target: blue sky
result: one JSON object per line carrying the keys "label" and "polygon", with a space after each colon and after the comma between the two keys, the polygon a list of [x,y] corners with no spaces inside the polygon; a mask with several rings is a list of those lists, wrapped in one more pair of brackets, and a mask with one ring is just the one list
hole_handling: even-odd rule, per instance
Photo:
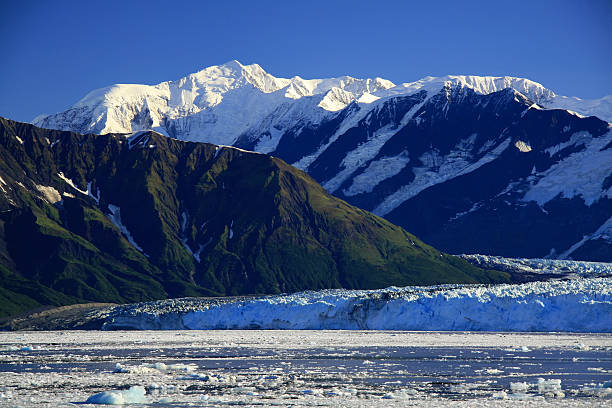
{"label": "blue sky", "polygon": [[0,27],[0,43],[3,60],[0,64],[0,116],[27,122],[39,114],[64,110],[91,90],[115,83],[157,83],[178,78],[206,67],[236,59],[244,63],[257,63],[273,75],[309,78],[349,75],[360,77],[379,76],[397,82],[413,81],[428,75],[462,74],[519,76],[533,79],[560,94],[590,98],[612,94],[612,0],[569,1],[404,1],[312,0],[303,2],[254,0],[174,2],[166,1],[1,1],[3,18]]}

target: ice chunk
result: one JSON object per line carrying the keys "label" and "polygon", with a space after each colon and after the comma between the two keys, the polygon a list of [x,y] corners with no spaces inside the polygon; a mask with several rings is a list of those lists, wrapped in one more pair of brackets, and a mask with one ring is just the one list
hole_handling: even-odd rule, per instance
{"label": "ice chunk", "polygon": [[147,403],[147,400],[145,396],[145,388],[142,386],[133,386],[126,390],[118,390],[106,391],[90,396],[85,403],[96,404],[114,405],[133,404],[140,404]]}
{"label": "ice chunk", "polygon": [[545,394],[547,396],[552,396],[556,398],[563,398],[565,395],[561,388],[561,379],[551,379],[547,380],[543,378],[538,378],[537,386],[538,388],[538,392]]}
{"label": "ice chunk", "polygon": [[159,362],[151,364],[147,363],[141,365],[135,366],[130,366],[124,365],[117,363],[115,367],[114,373],[121,373],[144,374],[156,373],[165,372],[191,372],[197,370],[197,366],[193,364],[183,364],[179,363],[175,364],[167,364]]}
{"label": "ice chunk", "polygon": [[527,392],[529,388],[529,384],[525,382],[511,382],[510,384],[510,388],[513,393],[523,393]]}

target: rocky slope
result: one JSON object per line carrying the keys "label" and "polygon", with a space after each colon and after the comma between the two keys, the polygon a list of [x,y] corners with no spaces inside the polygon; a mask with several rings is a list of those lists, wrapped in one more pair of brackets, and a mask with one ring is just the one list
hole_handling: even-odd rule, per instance
{"label": "rocky slope", "polygon": [[333,197],[305,173],[276,158],[239,149],[170,139],[154,132],[140,132],[130,135],[111,134],[100,136],[42,129],[0,118],[0,270],[3,284],[0,288],[0,312],[7,314],[44,304],[59,305],[87,301],[122,303],[181,296],[260,294],[324,288],[379,288],[391,285],[505,281],[509,274],[483,271],[458,258],[442,254],[399,227]]}

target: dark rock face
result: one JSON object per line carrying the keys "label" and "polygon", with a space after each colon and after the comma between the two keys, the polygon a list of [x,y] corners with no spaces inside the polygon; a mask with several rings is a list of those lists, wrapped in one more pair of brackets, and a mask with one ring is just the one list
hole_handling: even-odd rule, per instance
{"label": "dark rock face", "polygon": [[[377,214],[413,232],[429,243],[451,253],[477,253],[517,257],[558,257],[612,262],[612,134],[608,123],[595,117],[583,117],[564,110],[542,109],[511,88],[481,96],[465,86],[446,86],[442,91],[426,99],[426,91],[414,95],[391,98],[380,103],[374,109],[354,104],[317,124],[298,123],[283,134],[276,150],[270,153],[294,163],[305,170],[333,194],[352,204]],[[248,134],[237,142],[248,148],[257,147],[258,135]],[[371,109],[358,120],[360,109]]]}
{"label": "dark rock face", "polygon": [[0,274],[0,314],[11,314],[42,305],[61,305],[88,301],[122,303],[183,296],[263,294],[327,288],[379,288],[391,285],[508,281],[508,274],[484,271],[460,259],[441,253],[390,222],[347,204],[329,194],[308,175],[277,158],[226,147],[174,140],[149,131],[131,135],[87,135],[42,129],[0,118]]}

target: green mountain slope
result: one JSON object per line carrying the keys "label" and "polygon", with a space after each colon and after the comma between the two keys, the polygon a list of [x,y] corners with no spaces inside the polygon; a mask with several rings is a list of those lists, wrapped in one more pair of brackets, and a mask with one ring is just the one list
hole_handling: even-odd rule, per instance
{"label": "green mountain slope", "polygon": [[457,258],[443,254],[393,224],[331,196],[309,176],[278,159],[233,148],[173,140],[149,131],[128,138],[124,135],[85,135],[44,129],[0,118],[0,272],[3,281],[0,290],[0,314],[7,315],[41,305],[61,305],[86,301],[121,303],[184,296],[263,294],[326,288],[378,288],[394,285],[508,281],[508,274],[483,270]]}

